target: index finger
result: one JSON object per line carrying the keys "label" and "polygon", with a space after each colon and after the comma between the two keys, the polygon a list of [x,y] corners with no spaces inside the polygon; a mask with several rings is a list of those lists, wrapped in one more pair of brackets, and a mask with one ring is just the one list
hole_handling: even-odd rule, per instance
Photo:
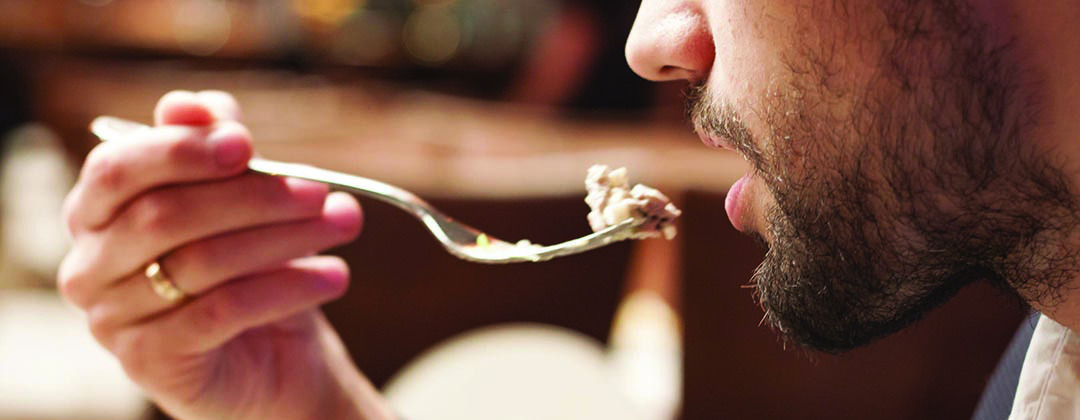
{"label": "index finger", "polygon": [[163,185],[226,177],[242,172],[241,162],[246,162],[252,155],[251,138],[245,127],[235,122],[240,118],[239,105],[230,94],[220,91],[204,91],[196,93],[185,91],[174,91],[166,94],[160,99],[154,110],[156,128],[129,132],[120,137],[129,144],[102,144],[95,148],[87,158],[79,181],[65,204],[65,217],[69,230],[74,233],[82,229],[95,229],[107,223],[121,206],[141,192]]}
{"label": "index finger", "polygon": [[204,180],[224,178],[242,173],[253,152],[250,135],[243,126],[235,122],[221,122],[211,131],[205,128],[173,126],[146,128],[120,139],[98,145],[88,157],[79,180],[65,204],[65,214],[69,229],[75,232],[85,229],[97,229],[110,221],[118,209],[143,192],[162,186]]}

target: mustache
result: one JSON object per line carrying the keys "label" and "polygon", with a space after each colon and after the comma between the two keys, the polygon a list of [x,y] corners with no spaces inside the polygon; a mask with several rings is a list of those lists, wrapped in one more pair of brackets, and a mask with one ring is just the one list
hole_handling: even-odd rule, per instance
{"label": "mustache", "polygon": [[698,82],[691,85],[686,92],[686,118],[692,125],[695,132],[701,133],[727,142],[741,154],[747,157],[756,167],[761,160],[761,154],[748,127],[729,102],[715,98],[704,82]]}

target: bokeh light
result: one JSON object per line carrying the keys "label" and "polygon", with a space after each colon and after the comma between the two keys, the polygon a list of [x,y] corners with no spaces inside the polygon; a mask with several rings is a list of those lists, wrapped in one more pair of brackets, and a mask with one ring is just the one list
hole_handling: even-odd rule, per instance
{"label": "bokeh light", "polygon": [[362,8],[365,2],[362,0],[291,0],[291,5],[294,13],[308,21],[327,26],[337,26],[348,17]]}
{"label": "bokeh light", "polygon": [[230,38],[232,27],[232,18],[226,3],[220,0],[180,0],[174,5],[173,22],[174,36],[178,46],[184,51],[194,55],[207,56],[214,54],[222,48]]}
{"label": "bokeh light", "polygon": [[406,50],[413,59],[419,63],[432,65],[442,63],[452,58],[458,51],[461,39],[461,29],[459,23],[448,7],[443,6],[417,8],[406,21],[404,29],[404,42]]}

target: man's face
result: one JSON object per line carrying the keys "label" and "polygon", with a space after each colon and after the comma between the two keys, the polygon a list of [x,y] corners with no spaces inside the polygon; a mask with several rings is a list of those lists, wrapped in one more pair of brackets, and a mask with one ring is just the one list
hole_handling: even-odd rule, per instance
{"label": "man's face", "polygon": [[1026,78],[1021,59],[963,1],[887,0],[710,1],[644,0],[626,49],[633,70],[652,80],[690,80],[689,115],[706,143],[735,149],[750,161],[753,170],[730,190],[726,210],[736,228],[760,239],[769,251],[752,279],[768,322],[787,338],[812,349],[836,353],[860,346],[903,328],[974,280],[986,280],[1018,290],[1025,298],[1052,306],[1060,296],[1061,286],[1077,274],[1080,256],[1060,244],[1077,231],[1079,209],[1059,164],[1031,137],[1038,122],[1037,81]]}

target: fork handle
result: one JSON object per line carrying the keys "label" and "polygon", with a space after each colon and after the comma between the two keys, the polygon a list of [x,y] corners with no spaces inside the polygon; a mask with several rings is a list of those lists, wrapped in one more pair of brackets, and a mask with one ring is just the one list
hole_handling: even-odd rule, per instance
{"label": "fork handle", "polygon": [[[404,210],[419,218],[424,216],[428,210],[425,209],[426,203],[415,194],[395,186],[371,179],[320,168],[309,165],[276,161],[257,157],[253,157],[247,164],[250,171],[275,176],[283,176],[304,179],[319,182],[391,204]],[[103,141],[115,141],[134,132],[151,128],[144,124],[111,116],[101,116],[92,121],[90,131]]]}
{"label": "fork handle", "polygon": [[414,194],[401,188],[372,179],[329,170],[309,165],[277,161],[255,157],[248,162],[248,167],[251,171],[274,176],[283,176],[304,179],[319,182],[394,205],[418,217],[422,217],[428,210],[424,209],[425,202]]}

